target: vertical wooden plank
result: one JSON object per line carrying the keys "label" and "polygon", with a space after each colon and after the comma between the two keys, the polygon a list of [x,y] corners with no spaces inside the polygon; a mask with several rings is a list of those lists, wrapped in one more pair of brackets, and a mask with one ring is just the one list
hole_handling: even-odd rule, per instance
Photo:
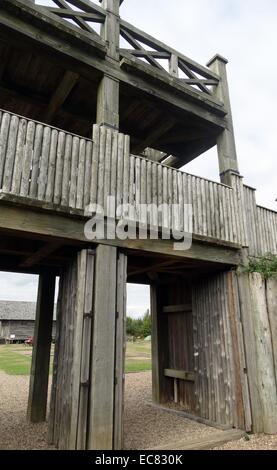
{"label": "vertical wooden plank", "polygon": [[49,419],[47,438],[47,442],[51,445],[53,445],[56,443],[55,438],[55,428],[57,425],[57,388],[58,373],[59,361],[60,337],[61,320],[62,310],[62,290],[63,278],[64,277],[60,276],[59,283],[59,291],[57,304],[56,315],[55,343],[53,365],[52,381],[50,402]]}
{"label": "vertical wooden plank", "polygon": [[[124,151],[123,172],[123,203],[124,205],[128,204],[129,200],[128,196],[129,194],[129,181],[130,175],[129,173],[130,169],[130,165],[129,161],[130,157],[130,140],[129,136],[125,136],[124,141]],[[125,211],[124,215],[128,215],[126,211]]]}
{"label": "vertical wooden plank", "polygon": [[[110,195],[115,198],[115,205],[116,203],[117,183],[117,162],[118,142],[118,138],[119,134],[117,132],[113,132],[112,135],[112,145],[111,166],[111,180]],[[129,193],[129,189],[128,187],[128,191]]]}
{"label": "vertical wooden plank", "polygon": [[273,353],[274,359],[275,370],[276,382],[277,384],[277,314],[276,316],[277,308],[277,278],[274,277],[267,280],[266,285],[266,291],[268,311],[269,321],[272,340]]}
{"label": "vertical wooden plank", "polygon": [[68,206],[69,202],[69,198],[70,176],[71,161],[72,151],[72,137],[69,133],[66,136],[65,146],[64,165],[63,169],[62,186],[62,193],[61,202],[62,206]]}
{"label": "vertical wooden plank", "polygon": [[29,121],[27,126],[26,141],[24,151],[24,155],[22,171],[22,175],[20,191],[21,195],[26,197],[29,193],[30,181],[32,164],[33,154],[33,147],[36,127],[35,122]]}
{"label": "vertical wooden plank", "polygon": [[195,288],[193,285],[192,292],[192,305],[193,327],[193,339],[194,361],[195,385],[196,409],[196,414],[201,417],[201,409],[200,411],[201,404],[201,400],[200,391],[201,393],[200,384],[200,349],[199,332],[200,324],[198,321],[198,314],[199,310],[198,305],[198,296]]}
{"label": "vertical wooden plank", "polygon": [[[163,169],[162,165],[158,165],[157,173],[158,197],[158,206],[160,207],[163,203]],[[158,215],[158,225],[160,228],[163,224],[163,215],[161,211],[162,210],[159,210]]]}
{"label": "vertical wooden plank", "polygon": [[140,202],[143,206],[143,208],[141,208],[139,220],[144,224],[147,224],[147,213],[145,209],[145,206],[147,202],[147,166],[146,161],[145,159],[141,159],[140,164],[141,168],[140,183],[141,181],[140,190],[140,194],[141,194],[140,198]]}
{"label": "vertical wooden plank", "polygon": [[170,397],[169,390],[167,386],[167,380],[164,374],[164,370],[167,366],[168,362],[168,319],[167,315],[161,315],[161,311],[163,303],[163,287],[157,283],[150,286],[151,315],[152,323],[152,395],[154,403],[160,404],[163,403],[167,403]]}
{"label": "vertical wooden plank", "polygon": [[95,125],[93,127],[93,152],[92,156],[91,177],[90,203],[94,206],[97,202],[98,184],[97,186],[98,176],[99,155],[100,149],[100,130],[99,126]]}
{"label": "vertical wooden plank", "polygon": [[183,175],[181,171],[180,171],[178,172],[177,173],[177,177],[178,195],[179,215],[179,227],[180,231],[184,231],[184,203],[185,205],[184,198],[184,194],[183,179]]}
{"label": "vertical wooden plank", "polygon": [[106,137],[106,144],[104,162],[104,187],[103,206],[105,213],[106,215],[107,213],[107,199],[110,194],[111,176],[111,166],[112,144],[112,133],[110,129],[109,129],[105,132],[107,132]]}
{"label": "vertical wooden plank", "polygon": [[69,201],[69,207],[75,208],[76,207],[77,185],[78,163],[79,158],[80,142],[80,138],[73,136],[72,149],[71,167],[70,176],[70,180]]}
{"label": "vertical wooden plank", "polygon": [[91,181],[92,161],[93,146],[93,142],[89,141],[86,141],[85,148],[85,168],[84,189],[84,208],[85,208],[89,205],[90,201]]}
{"label": "vertical wooden plank", "polygon": [[100,140],[99,157],[98,170],[97,191],[97,204],[103,208],[104,208],[104,180],[105,158],[106,142],[107,134],[107,130],[101,126],[100,131]]}
{"label": "vertical wooden plank", "polygon": [[114,450],[119,450],[123,449],[123,421],[124,399],[124,395],[125,377],[124,372],[125,360],[126,338],[126,291],[127,269],[127,257],[123,253],[119,253],[117,264],[117,306],[116,325],[115,348],[115,388],[114,411],[114,445],[113,443]]}
{"label": "vertical wooden plank", "polygon": [[6,158],[6,152],[8,141],[9,129],[10,125],[11,115],[7,113],[4,113],[2,117],[1,123],[0,134],[0,188],[4,187],[3,186],[3,174]]}
{"label": "vertical wooden plank", "polygon": [[27,123],[26,119],[20,119],[18,133],[18,134],[15,157],[14,168],[13,174],[11,191],[15,194],[19,194],[20,190],[21,178],[22,172],[22,168],[24,156],[24,148],[26,135]]}
{"label": "vertical wooden plank", "polygon": [[168,200],[168,169],[167,167],[163,167],[162,171],[163,175],[162,184],[162,189],[163,199],[162,204],[164,205],[163,209],[163,213],[162,226],[166,228],[169,228],[169,219]]}
{"label": "vertical wooden plank", "polygon": [[17,136],[19,124],[19,118],[16,116],[12,116],[10,126],[8,140],[6,155],[4,170],[3,177],[3,183],[2,187],[4,192],[8,192],[11,190],[12,182],[13,170],[15,154],[17,141]]}
{"label": "vertical wooden plank", "polygon": [[256,352],[257,356],[257,368],[263,415],[263,431],[267,434],[277,434],[277,394],[275,373],[273,349],[272,348],[272,340],[266,302],[265,284],[262,277],[259,273],[252,273],[250,276],[250,283],[253,309],[252,312],[254,324]]}
{"label": "vertical wooden plank", "polygon": [[77,447],[78,450],[85,450],[87,445],[88,417],[90,373],[90,361],[92,342],[93,304],[94,284],[94,275],[95,253],[89,250],[87,253],[87,266],[86,273],[84,306],[82,347],[81,368],[81,374],[80,378],[81,384],[79,406],[78,424]]}
{"label": "vertical wooden plank", "polygon": [[168,185],[167,196],[168,212],[167,210],[168,216],[168,228],[172,229],[173,223],[172,205],[173,199],[173,174],[172,169],[167,168],[167,181]]}
{"label": "vertical wooden plank", "polygon": [[157,181],[158,175],[158,171],[157,164],[153,162],[152,167],[152,203],[157,209],[152,211],[151,212],[151,221],[150,221],[153,227],[158,228],[158,180]]}
{"label": "vertical wooden plank", "polygon": [[252,311],[252,302],[250,286],[250,281],[248,273],[241,273],[237,278],[239,293],[239,297],[241,316],[243,328],[246,359],[248,375],[250,398],[252,414],[253,432],[258,433],[263,432],[262,405],[259,386],[258,368],[255,339],[255,329]]}
{"label": "vertical wooden plank", "polygon": [[[235,309],[234,310],[234,321],[236,330],[236,338],[234,338],[234,346],[238,351],[240,366],[239,370],[242,393],[242,397],[244,413],[244,429],[248,432],[252,430],[252,423],[250,403],[249,390],[249,385],[248,381],[246,360],[244,347],[243,334],[239,301],[238,287],[236,279],[236,275],[233,271],[229,275],[233,293]],[[237,337],[237,345],[235,341]]]}
{"label": "vertical wooden plank", "polygon": [[73,354],[72,383],[72,391],[71,404],[72,402],[69,442],[69,449],[74,450],[77,446],[78,420],[80,389],[81,361],[82,349],[83,327],[84,306],[85,300],[86,271],[87,267],[87,250],[82,250],[78,255],[77,266],[76,305],[76,309],[74,309],[75,317],[74,321]]}
{"label": "vertical wooden plank", "polygon": [[147,187],[147,224],[151,224],[153,215],[152,213],[151,206],[153,202],[153,197],[152,193],[154,181],[153,183],[152,178],[152,165],[153,165],[151,161],[147,161],[147,167],[146,171],[147,177],[147,183],[146,181]]}
{"label": "vertical wooden plank", "polygon": [[124,161],[124,136],[123,134],[119,134],[118,141],[118,151],[117,172],[117,197],[116,204],[118,217],[122,217],[122,212],[118,210],[119,206],[121,206],[123,202],[123,183]]}
{"label": "vertical wooden plank", "polygon": [[139,221],[140,219],[140,208],[139,206],[141,202],[141,159],[137,157],[135,159],[135,204],[136,220]]}
{"label": "vertical wooden plank", "polygon": [[[50,148],[51,134],[51,130],[49,127],[45,127],[44,130],[43,134],[42,151],[38,181],[38,198],[39,200],[43,200],[45,199],[45,195],[47,182],[47,178],[48,164]],[[67,180],[67,185],[68,183],[68,178]]]}
{"label": "vertical wooden plank", "polygon": [[63,168],[64,168],[65,148],[65,144],[66,136],[64,132],[59,132],[58,138],[57,149],[56,168],[55,173],[54,192],[54,196],[53,200],[55,204],[61,204],[62,190]]}
{"label": "vertical wooden plank", "polygon": [[130,158],[130,166],[129,185],[129,200],[130,208],[129,215],[129,219],[134,220],[135,218],[135,157],[131,155]]}
{"label": "vertical wooden plank", "polygon": [[116,306],[116,281],[117,249],[113,247],[98,245],[96,252],[95,283],[94,316],[93,339],[93,349],[91,359],[91,385],[88,442],[88,450],[92,450],[113,449],[114,401],[114,376],[115,354],[115,328]]}
{"label": "vertical wooden plank", "polygon": [[84,139],[80,139],[79,156],[78,170],[77,179],[77,185],[76,204],[76,208],[80,209],[84,209],[84,200],[85,180],[85,172],[89,169],[85,168],[86,160],[86,140]]}
{"label": "vertical wooden plank", "polygon": [[43,126],[37,123],[36,128],[34,140],[34,151],[32,165],[32,171],[31,176],[30,189],[29,193],[31,198],[36,198],[38,193],[38,187],[39,169],[41,157],[42,149],[43,134],[44,130]]}
{"label": "vertical wooden plank", "polygon": [[47,178],[46,194],[45,198],[47,202],[53,202],[54,193],[55,177],[56,164],[57,154],[58,136],[58,132],[56,129],[52,129],[51,136],[50,150],[49,157],[48,167]]}

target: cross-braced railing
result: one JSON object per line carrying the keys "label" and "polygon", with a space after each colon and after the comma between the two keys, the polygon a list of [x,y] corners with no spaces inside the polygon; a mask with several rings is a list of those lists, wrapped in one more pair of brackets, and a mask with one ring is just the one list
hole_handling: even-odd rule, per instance
{"label": "cross-braced railing", "polygon": [[[218,85],[219,81],[219,77],[209,69],[192,60],[132,25],[121,19],[120,20],[120,38],[117,39],[120,43],[120,56],[122,61],[131,60],[138,65],[145,63],[149,66],[148,70],[150,73],[158,70],[160,73],[172,76],[179,82],[209,96],[213,94],[213,87]],[[101,31],[97,30],[96,25],[103,25],[110,12],[106,10],[93,2],[89,0],[50,0],[54,6],[42,6],[49,12],[68,22],[73,26],[78,27],[86,34],[90,34],[97,40],[101,39]],[[37,0],[35,4],[40,5],[41,0]]]}
{"label": "cross-braced railing", "polygon": [[106,19],[107,13],[104,9],[95,4],[89,0],[52,0],[50,1],[57,6],[48,6],[40,5],[40,0],[36,2],[39,6],[43,6],[49,12],[54,14],[63,19],[68,21],[94,36],[100,37],[99,33],[92,27],[96,24],[104,24]]}
{"label": "cross-braced railing", "polygon": [[120,49],[121,58],[132,56],[147,63],[160,71],[168,73],[183,83],[191,86],[209,95],[213,94],[211,87],[219,85],[219,77],[208,69],[190,59],[142,31],[121,19],[121,26],[120,31],[121,37],[132,47],[127,49]]}

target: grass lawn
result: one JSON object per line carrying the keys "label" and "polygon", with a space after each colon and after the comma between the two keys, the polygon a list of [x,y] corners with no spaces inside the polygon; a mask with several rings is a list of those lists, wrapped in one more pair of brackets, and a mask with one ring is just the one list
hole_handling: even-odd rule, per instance
{"label": "grass lawn", "polygon": [[[10,375],[29,375],[31,366],[31,355],[32,349],[28,346],[13,344],[9,345],[0,345],[0,370],[1,370]],[[126,373],[142,372],[151,370],[151,343],[142,342],[132,343],[127,342],[125,369]],[[53,356],[53,348],[52,350],[52,358]],[[51,373],[52,368],[51,366],[50,373]],[[52,360],[50,365],[52,366]]]}
{"label": "grass lawn", "polygon": [[[31,356],[23,354],[21,345],[0,345],[0,370],[2,370],[6,373],[10,375],[30,375],[31,360]],[[28,348],[26,345],[26,349]]]}

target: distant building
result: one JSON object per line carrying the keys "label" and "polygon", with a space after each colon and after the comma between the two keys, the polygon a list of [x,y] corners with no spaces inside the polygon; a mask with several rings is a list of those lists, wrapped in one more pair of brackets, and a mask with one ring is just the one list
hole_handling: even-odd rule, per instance
{"label": "distant building", "polygon": [[[6,341],[23,341],[30,337],[33,337],[34,333],[36,309],[36,302],[7,301],[0,301],[0,338],[1,342]],[[53,339],[55,339],[56,331],[56,311],[54,311],[54,316],[52,334]]]}

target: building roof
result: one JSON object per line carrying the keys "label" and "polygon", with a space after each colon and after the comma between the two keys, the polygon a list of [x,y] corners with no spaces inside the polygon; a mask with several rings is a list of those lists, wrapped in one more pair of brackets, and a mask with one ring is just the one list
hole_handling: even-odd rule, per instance
{"label": "building roof", "polygon": [[[3,300],[4,301],[0,301],[0,321],[3,320],[35,320],[36,308],[36,302],[7,301]],[[54,320],[56,320],[56,306],[55,304],[54,315]]]}

